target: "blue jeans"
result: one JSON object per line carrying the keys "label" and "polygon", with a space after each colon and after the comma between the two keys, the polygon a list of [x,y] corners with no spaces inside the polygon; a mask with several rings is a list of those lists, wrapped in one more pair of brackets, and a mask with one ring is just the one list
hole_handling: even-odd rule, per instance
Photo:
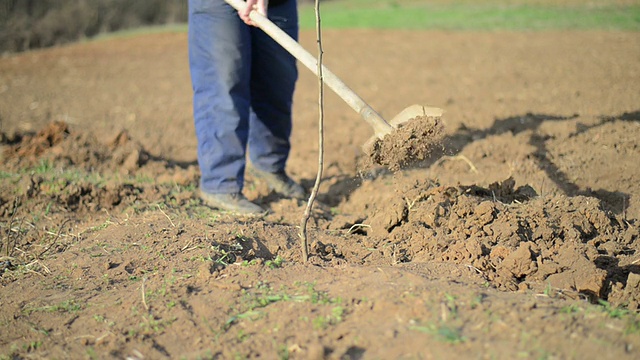
{"label": "blue jeans", "polygon": [[[247,148],[252,165],[259,170],[270,172],[284,171],[290,148],[290,137],[292,129],[292,102],[295,85],[298,75],[295,58],[257,27],[248,26],[242,22],[236,11],[222,0],[189,0],[189,60],[193,90],[193,107],[195,127],[198,143],[198,161],[201,172],[200,188],[207,193],[235,193],[243,190]],[[290,0],[283,4],[269,8],[268,17],[294,39],[298,39],[297,1]]]}

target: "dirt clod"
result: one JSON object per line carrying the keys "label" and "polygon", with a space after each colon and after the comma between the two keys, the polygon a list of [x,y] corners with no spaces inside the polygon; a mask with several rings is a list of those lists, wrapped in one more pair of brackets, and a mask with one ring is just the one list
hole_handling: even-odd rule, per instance
{"label": "dirt clod", "polygon": [[444,128],[440,117],[424,116],[426,117],[416,117],[401,125],[394,131],[386,136],[382,139],[377,139],[367,150],[367,155],[372,163],[388,167],[392,171],[397,171],[403,167],[417,161],[425,160],[432,152],[442,142],[444,134]]}

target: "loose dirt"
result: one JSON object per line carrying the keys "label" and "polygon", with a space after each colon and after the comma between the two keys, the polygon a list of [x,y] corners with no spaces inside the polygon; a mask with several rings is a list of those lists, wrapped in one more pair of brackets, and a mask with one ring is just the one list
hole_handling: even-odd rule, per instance
{"label": "loose dirt", "polygon": [[369,158],[371,163],[386,166],[392,171],[397,171],[401,168],[414,163],[429,158],[434,148],[442,143],[444,132],[441,117],[434,117],[426,116],[412,118],[382,139],[377,139],[365,151]]}
{"label": "loose dirt", "polygon": [[[263,218],[245,219],[209,209],[197,197],[198,170],[196,160],[185,34],[158,34],[97,41],[0,58],[1,171],[0,176],[1,271],[0,354],[7,358],[294,358],[305,359],[418,358],[586,358],[637,359],[640,355],[640,244],[639,240],[640,116],[639,34],[610,32],[478,33],[327,31],[323,37],[327,64],[376,108],[392,114],[414,102],[445,108],[446,116],[407,130],[414,135],[379,145],[376,161],[386,166],[361,166],[372,159],[359,148],[371,136],[366,125],[337,97],[328,93],[325,106],[327,145],[325,175],[310,223],[311,262],[303,265],[297,228],[306,202],[281,198],[248,174],[245,194],[270,211]],[[316,175],[317,102],[316,79],[302,71],[294,103],[295,126],[288,172],[309,189]],[[386,157],[401,145],[418,162]],[[415,145],[416,134],[439,140],[420,150]],[[313,48],[314,34],[302,33],[303,46]],[[398,57],[406,47],[414,56]]]}

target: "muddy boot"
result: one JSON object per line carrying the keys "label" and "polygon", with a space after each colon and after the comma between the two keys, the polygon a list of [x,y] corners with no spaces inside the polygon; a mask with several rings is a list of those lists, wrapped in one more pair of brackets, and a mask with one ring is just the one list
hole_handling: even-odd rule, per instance
{"label": "muddy boot", "polygon": [[306,198],[306,193],[303,187],[288,176],[284,171],[275,173],[271,173],[259,170],[251,167],[249,171],[255,178],[263,181],[267,184],[269,189],[287,198],[304,199]]}
{"label": "muddy boot", "polygon": [[265,213],[264,209],[258,205],[251,202],[241,193],[207,193],[200,191],[200,197],[204,203],[210,207],[235,213],[245,215],[259,215]]}

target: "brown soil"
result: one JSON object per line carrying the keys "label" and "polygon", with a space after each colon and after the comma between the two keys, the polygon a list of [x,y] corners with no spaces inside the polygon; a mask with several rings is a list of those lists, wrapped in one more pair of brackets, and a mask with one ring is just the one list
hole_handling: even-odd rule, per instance
{"label": "brown soil", "polygon": [[397,171],[401,168],[422,160],[427,159],[432,153],[434,147],[441,144],[444,134],[444,130],[442,124],[442,119],[438,117],[421,116],[410,119],[404,124],[399,125],[394,131],[387,135],[382,139],[377,139],[371,144],[369,148],[364,150],[371,163],[388,167],[392,171]]}
{"label": "brown soil", "polygon": [[[412,103],[424,103],[446,109],[442,142],[409,166],[402,161],[385,163],[403,171],[391,172],[385,167],[362,168],[368,157],[359,148],[372,135],[365,123],[333,94],[327,94],[325,175],[310,223],[311,264],[302,264],[297,231],[306,202],[279,198],[257,179],[247,178],[246,195],[271,211],[259,219],[240,219],[204,207],[197,198],[198,179],[185,34],[159,34],[98,41],[0,58],[0,105],[2,169],[0,175],[1,270],[0,355],[6,358],[297,358],[301,359],[420,358],[545,358],[588,358],[637,359],[640,355],[640,244],[639,239],[640,139],[640,41],[636,32],[482,33],[327,31],[324,35],[325,60],[330,67],[386,117]],[[317,80],[302,68],[294,105],[295,125],[289,173],[310,189],[317,170]],[[313,49],[314,33],[302,33],[303,46]]]}

